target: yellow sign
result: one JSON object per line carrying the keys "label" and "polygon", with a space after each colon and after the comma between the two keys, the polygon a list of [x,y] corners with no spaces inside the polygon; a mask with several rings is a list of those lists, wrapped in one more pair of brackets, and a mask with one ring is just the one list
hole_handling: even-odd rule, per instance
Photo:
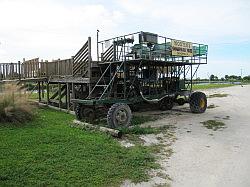
{"label": "yellow sign", "polygon": [[175,56],[193,56],[193,53],[192,44],[193,43],[179,40],[176,40],[172,39],[171,41],[172,51],[172,55]]}

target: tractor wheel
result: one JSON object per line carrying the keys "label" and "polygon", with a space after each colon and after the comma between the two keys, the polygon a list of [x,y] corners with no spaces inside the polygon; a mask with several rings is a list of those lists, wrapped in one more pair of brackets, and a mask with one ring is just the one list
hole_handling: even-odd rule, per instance
{"label": "tractor wheel", "polygon": [[77,103],[75,107],[75,113],[76,117],[78,120],[82,120],[84,116],[83,113],[83,108],[81,104]]}
{"label": "tractor wheel", "polygon": [[122,127],[128,127],[130,124],[132,117],[132,115],[130,107],[126,104],[120,103],[115,103],[117,104],[113,104],[109,110],[107,116],[107,122],[109,126],[109,127],[113,128]]}
{"label": "tractor wheel", "polygon": [[83,111],[84,119],[88,122],[93,122],[94,121],[96,116],[95,117],[95,112],[93,108],[92,108],[86,107],[88,108],[84,108]]}
{"label": "tractor wheel", "polygon": [[185,104],[186,102],[187,101],[183,98],[180,98],[175,101],[179,104],[177,105],[180,105],[181,106]]}
{"label": "tractor wheel", "polygon": [[190,108],[191,112],[196,113],[204,113],[206,111],[207,105],[207,99],[206,95],[202,92],[195,92],[193,93],[192,93],[189,100],[190,106]]}
{"label": "tractor wheel", "polygon": [[164,110],[163,111],[167,110],[171,110],[173,108],[174,104],[174,103],[172,98],[165,97],[167,98],[162,99],[160,102],[160,110]]}

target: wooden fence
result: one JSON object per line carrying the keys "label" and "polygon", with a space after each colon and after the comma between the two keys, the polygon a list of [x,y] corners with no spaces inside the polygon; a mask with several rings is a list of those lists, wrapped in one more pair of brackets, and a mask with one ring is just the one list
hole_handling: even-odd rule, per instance
{"label": "wooden fence", "polygon": [[50,61],[52,62],[44,61],[40,61],[40,63],[38,58],[22,62],[14,63],[0,63],[0,80],[12,80],[17,79],[34,78],[53,77],[68,76],[72,75],[73,61],[73,59],[69,59],[59,60],[61,59]]}

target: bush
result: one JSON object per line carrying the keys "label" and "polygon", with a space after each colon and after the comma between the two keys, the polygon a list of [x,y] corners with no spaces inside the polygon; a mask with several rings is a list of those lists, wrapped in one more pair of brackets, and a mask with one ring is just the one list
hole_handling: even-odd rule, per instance
{"label": "bush", "polygon": [[0,95],[0,123],[7,122],[16,123],[20,123],[31,120],[32,119],[34,115],[33,110],[34,112],[34,105],[32,105],[32,103],[28,101],[28,96],[24,92],[19,89],[21,88],[17,86],[12,84],[6,84],[1,86]]}

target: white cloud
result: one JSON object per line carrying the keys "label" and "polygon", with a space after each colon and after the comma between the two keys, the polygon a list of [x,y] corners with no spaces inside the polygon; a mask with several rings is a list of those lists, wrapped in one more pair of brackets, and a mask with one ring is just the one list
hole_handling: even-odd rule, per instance
{"label": "white cloud", "polygon": [[[141,30],[153,32],[166,36],[185,40],[210,44],[218,44],[219,48],[222,43],[239,43],[243,41],[249,41],[250,35],[250,1],[246,0],[171,0],[115,0],[95,3],[95,0],[91,1],[77,1],[73,0],[69,2],[62,1],[42,0],[0,0],[0,62],[6,62],[22,60],[23,57],[28,58],[40,57],[46,59],[68,58],[76,53],[79,48],[86,42],[88,36],[92,36],[92,55],[95,56],[95,43],[96,29],[100,30],[100,39],[110,38],[119,35],[135,32]],[[201,68],[201,73],[206,76],[206,70],[212,71],[213,68],[218,66],[218,74],[222,73],[225,67],[232,72],[237,68],[238,64],[227,64],[227,59],[232,59],[236,58],[233,53],[228,54],[223,61],[213,61],[216,57],[210,49],[209,54],[209,64]],[[243,67],[250,69],[248,63],[242,63]]]}
{"label": "white cloud", "polygon": [[150,20],[153,20],[158,23],[163,32],[167,33],[173,37],[177,36],[185,38],[186,37],[193,39],[198,38],[206,38],[205,41],[215,41],[219,38],[233,37],[246,38],[250,37],[250,24],[248,24],[250,17],[250,1],[244,0],[190,0],[191,1],[183,0],[143,0],[120,0],[120,6],[129,14],[133,14],[133,16],[139,16],[143,17],[151,24]]}
{"label": "white cloud", "polygon": [[1,55],[0,60],[8,60],[12,59],[16,60],[20,60],[23,56],[31,58],[35,56],[42,56],[42,58],[62,58],[69,57],[75,53],[87,39],[87,36],[95,34],[96,29],[101,27],[103,29],[108,33],[115,29],[118,25],[119,21],[123,19],[123,14],[118,11],[110,11],[103,6],[98,4],[86,5],[65,6],[65,4],[54,1],[44,0],[28,0],[20,1],[16,0],[8,1],[2,0],[0,3],[0,37],[4,41],[0,47],[1,50],[6,50],[6,56]]}

